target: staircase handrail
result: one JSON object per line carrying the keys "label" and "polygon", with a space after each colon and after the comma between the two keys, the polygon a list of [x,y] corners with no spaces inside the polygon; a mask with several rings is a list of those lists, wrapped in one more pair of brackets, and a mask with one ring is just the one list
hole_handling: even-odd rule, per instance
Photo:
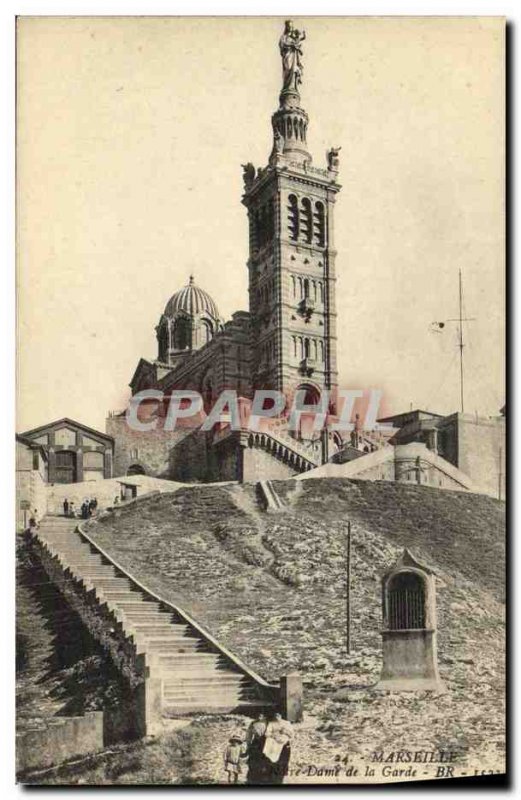
{"label": "staircase handrail", "polygon": [[90,537],[84,529],[84,524],[80,523],[77,527],[78,534],[87,542],[140,590],[153,599],[182,617],[208,642],[235,664],[253,680],[266,688],[278,691],[279,687],[275,684],[271,684],[259,675],[246,664],[239,657],[232,653],[198,622],[183,608],[166,600],[143,585]]}

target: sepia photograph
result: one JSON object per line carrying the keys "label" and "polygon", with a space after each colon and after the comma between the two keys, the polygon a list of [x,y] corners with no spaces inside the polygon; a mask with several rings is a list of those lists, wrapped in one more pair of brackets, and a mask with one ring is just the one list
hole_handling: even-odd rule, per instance
{"label": "sepia photograph", "polygon": [[506,246],[505,242],[506,18],[498,16],[303,16],[17,16],[16,42],[16,777],[17,784],[36,786],[350,786],[447,781],[454,787],[506,781],[505,625],[506,415]]}

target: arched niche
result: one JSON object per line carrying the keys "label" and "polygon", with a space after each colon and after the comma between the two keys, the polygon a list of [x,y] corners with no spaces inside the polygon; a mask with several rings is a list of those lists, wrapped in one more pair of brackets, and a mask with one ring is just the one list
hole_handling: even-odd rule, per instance
{"label": "arched niche", "polygon": [[383,662],[380,680],[376,688],[393,691],[429,691],[444,692],[445,688],[438,673],[437,654],[436,583],[434,571],[413,557],[409,550],[405,549],[399,559],[382,577],[382,648]]}

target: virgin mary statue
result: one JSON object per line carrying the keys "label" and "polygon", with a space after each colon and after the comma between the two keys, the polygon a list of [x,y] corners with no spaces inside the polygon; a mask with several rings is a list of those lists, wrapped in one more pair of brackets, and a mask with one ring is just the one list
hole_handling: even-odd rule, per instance
{"label": "virgin mary statue", "polygon": [[298,87],[302,80],[303,67],[302,62],[302,51],[301,44],[305,37],[305,32],[301,32],[295,29],[292,22],[289,20],[285,22],[284,31],[279,41],[279,46],[282,59],[283,73],[283,92],[290,91],[298,92]]}

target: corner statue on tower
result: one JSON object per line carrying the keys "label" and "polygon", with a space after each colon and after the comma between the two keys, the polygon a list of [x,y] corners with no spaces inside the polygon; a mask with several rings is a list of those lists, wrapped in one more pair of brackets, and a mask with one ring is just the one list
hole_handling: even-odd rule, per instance
{"label": "corner statue on tower", "polygon": [[283,92],[298,92],[298,87],[302,81],[303,68],[302,61],[302,51],[301,44],[305,38],[305,31],[301,32],[294,28],[291,20],[287,20],[285,23],[284,31],[279,41],[279,47],[282,59],[283,75]]}

